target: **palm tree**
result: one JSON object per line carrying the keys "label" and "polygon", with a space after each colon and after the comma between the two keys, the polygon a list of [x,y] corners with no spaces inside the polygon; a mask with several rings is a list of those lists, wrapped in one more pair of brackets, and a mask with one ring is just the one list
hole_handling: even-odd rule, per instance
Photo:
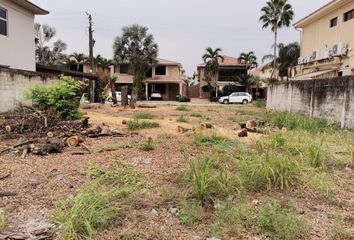
{"label": "palm tree", "polygon": [[279,53],[277,58],[274,58],[274,55],[270,54],[269,55],[265,55],[262,60],[264,63],[266,60],[270,60],[273,62],[275,61],[277,66],[279,70],[279,75],[282,79],[282,81],[285,76],[288,76],[288,69],[291,67],[295,66],[300,55],[300,46],[298,42],[294,42],[286,45],[284,44],[278,44],[277,48]]}
{"label": "palm tree", "polygon": [[241,53],[239,57],[239,61],[243,62],[244,63],[248,66],[249,69],[253,67],[257,67],[258,63],[257,62],[257,57],[256,57],[254,52],[252,50],[251,52],[245,53],[246,52]]}
{"label": "palm tree", "polygon": [[72,56],[75,60],[77,69],[75,70],[79,71],[80,65],[81,64],[85,63],[86,61],[87,63],[87,58],[83,53],[79,53],[75,52],[72,55]]}
{"label": "palm tree", "polygon": [[65,54],[63,54],[67,47],[65,43],[60,40],[55,41],[52,50],[48,45],[51,40],[56,36],[56,32],[55,28],[45,24],[41,25],[40,23],[36,23],[34,28],[35,42],[35,46],[36,62],[46,65],[62,65],[65,61]]}
{"label": "palm tree", "polygon": [[294,16],[294,10],[293,12],[292,7],[288,2],[288,0],[269,0],[266,4],[261,10],[262,14],[263,14],[260,18],[260,20],[263,24],[262,29],[270,27],[274,35],[274,61],[273,65],[274,69],[272,74],[274,74],[276,70],[276,66],[277,46],[277,42],[278,30],[283,27],[289,27],[292,20]]}
{"label": "palm tree", "polygon": [[209,48],[206,48],[206,52],[202,57],[202,58],[205,63],[205,74],[207,82],[208,82],[209,92],[210,93],[211,88],[211,84],[210,83],[212,79],[213,77],[215,82],[216,88],[216,97],[218,97],[218,87],[219,61],[222,62],[224,61],[224,57],[221,55],[221,51],[223,51],[219,48],[213,49],[211,47],[207,47]]}
{"label": "palm tree", "polygon": [[237,75],[234,77],[235,81],[241,85],[246,87],[246,90],[249,94],[250,92],[250,87],[255,84],[258,83],[259,83],[259,79],[253,77],[248,74],[240,74],[242,75]]}
{"label": "palm tree", "polygon": [[117,99],[115,91],[115,78],[112,78],[110,74],[110,66],[112,65],[112,61],[108,59],[104,58],[100,55],[96,55],[98,56],[94,58],[95,66],[100,68],[103,70],[105,77],[106,78],[108,82],[106,88],[104,89],[110,89],[112,97],[113,103],[116,104],[117,104]]}
{"label": "palm tree", "polygon": [[134,24],[129,26],[123,27],[122,32],[122,36],[118,36],[115,40],[113,45],[114,59],[115,62],[120,63],[126,60],[129,61],[132,67],[134,84],[134,87],[138,88],[139,93],[142,95],[142,84],[146,77],[146,72],[150,66],[157,62],[158,46],[154,39],[153,35],[148,33],[149,28],[142,26]]}

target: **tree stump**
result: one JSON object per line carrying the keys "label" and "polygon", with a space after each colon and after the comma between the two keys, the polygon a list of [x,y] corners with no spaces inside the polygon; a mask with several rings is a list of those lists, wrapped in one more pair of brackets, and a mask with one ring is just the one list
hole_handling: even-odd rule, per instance
{"label": "tree stump", "polygon": [[74,147],[78,146],[79,142],[79,137],[77,136],[72,136],[66,139],[66,143],[68,147]]}

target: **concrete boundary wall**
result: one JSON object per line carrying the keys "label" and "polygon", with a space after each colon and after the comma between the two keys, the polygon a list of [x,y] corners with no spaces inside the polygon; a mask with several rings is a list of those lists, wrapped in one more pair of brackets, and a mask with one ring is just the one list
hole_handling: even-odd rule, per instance
{"label": "concrete boundary wall", "polygon": [[288,113],[299,113],[314,118],[326,119],[327,120],[339,124],[343,128],[354,128],[354,77],[350,76],[351,77],[344,77],[328,79],[321,79],[301,81],[291,81],[286,83],[274,84],[268,86],[267,109],[290,112]]}
{"label": "concrete boundary wall", "polygon": [[24,99],[24,93],[30,86],[41,85],[50,85],[54,83],[59,78],[58,75],[50,74],[19,70],[14,69],[0,68],[0,112],[4,112],[12,110],[19,104],[23,104],[30,105],[31,101]]}

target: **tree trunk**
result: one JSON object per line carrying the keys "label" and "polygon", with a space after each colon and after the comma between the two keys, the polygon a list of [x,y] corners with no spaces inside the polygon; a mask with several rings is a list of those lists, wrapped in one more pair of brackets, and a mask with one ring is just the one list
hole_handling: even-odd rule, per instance
{"label": "tree trunk", "polygon": [[126,107],[128,104],[128,88],[127,86],[123,86],[121,89],[121,106]]}
{"label": "tree trunk", "polygon": [[275,25],[274,36],[274,55],[273,70],[272,77],[275,76],[273,77],[277,79],[276,73],[277,65],[276,67],[277,63],[276,65],[277,59],[277,38],[278,32],[277,32],[278,30],[276,26]]}
{"label": "tree trunk", "polygon": [[139,89],[137,87],[133,87],[132,90],[131,98],[130,103],[130,107],[133,109],[135,109],[137,104]]}
{"label": "tree trunk", "polygon": [[216,88],[215,86],[216,92],[216,98],[218,98],[218,76],[219,78],[218,74],[219,75],[217,70],[217,73],[215,74],[216,84]]}
{"label": "tree trunk", "polygon": [[115,88],[115,79],[110,77],[108,74],[108,77],[110,85],[111,92],[113,104],[116,105],[117,105],[118,101],[117,103],[117,98]]}

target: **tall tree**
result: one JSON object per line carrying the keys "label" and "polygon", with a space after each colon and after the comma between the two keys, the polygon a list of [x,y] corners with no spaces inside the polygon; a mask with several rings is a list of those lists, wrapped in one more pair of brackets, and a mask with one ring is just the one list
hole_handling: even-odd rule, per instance
{"label": "tall tree", "polygon": [[36,62],[46,65],[60,65],[64,63],[66,59],[66,55],[62,53],[66,50],[67,46],[63,41],[59,40],[54,42],[52,48],[49,45],[50,43],[56,35],[56,31],[55,28],[45,24],[41,25],[40,23],[36,23],[34,31],[35,37],[35,43],[36,47],[35,51],[36,55]]}
{"label": "tall tree", "polygon": [[80,65],[81,64],[85,63],[88,59],[83,53],[79,53],[75,52],[72,55],[72,56],[75,60],[76,64],[76,68],[78,68],[75,70],[79,71]]}
{"label": "tall tree", "polygon": [[262,60],[264,62],[268,60],[272,62],[276,62],[277,67],[279,70],[279,75],[283,81],[283,79],[286,75],[288,78],[288,69],[291,67],[295,66],[297,63],[297,61],[300,56],[300,46],[298,42],[294,42],[286,45],[281,43],[282,44],[278,44],[277,48],[279,53],[277,58],[274,58],[274,55],[270,54],[269,55],[265,55]]}
{"label": "tall tree", "polygon": [[123,27],[121,36],[116,37],[113,45],[114,59],[117,63],[121,63],[124,61],[129,61],[132,67],[134,86],[137,88],[141,96],[143,94],[142,87],[143,82],[146,77],[146,72],[150,66],[156,63],[156,59],[158,54],[158,46],[154,39],[153,35],[148,33],[148,28],[143,26],[135,25],[137,24]]}
{"label": "tall tree", "polygon": [[220,48],[212,49],[211,47],[207,47],[205,51],[206,51],[202,58],[205,64],[205,73],[206,79],[204,79],[208,82],[209,92],[210,93],[211,88],[211,84],[212,78],[215,82],[216,88],[216,97],[218,97],[218,87],[219,67],[219,62],[223,62],[224,58],[221,54],[222,50]]}
{"label": "tall tree", "polygon": [[274,74],[276,71],[277,62],[276,64],[277,53],[277,44],[278,30],[283,27],[289,27],[292,20],[294,16],[294,12],[291,5],[288,2],[288,0],[268,0],[265,6],[261,9],[262,15],[259,20],[263,23],[262,29],[270,27],[274,35],[274,56],[273,67],[274,69],[272,74]]}
{"label": "tall tree", "polygon": [[95,65],[103,70],[105,77],[108,83],[107,84],[106,89],[109,88],[112,96],[112,99],[114,104],[117,104],[117,98],[115,88],[115,83],[116,77],[115,75],[112,79],[110,72],[110,66],[112,65],[112,61],[108,59],[101,57],[101,55],[98,55],[95,59],[94,57],[95,63]]}
{"label": "tall tree", "polygon": [[254,67],[257,67],[258,63],[257,65],[257,58],[254,52],[253,51],[246,53],[244,52],[240,54],[239,59],[240,61],[245,63],[248,67],[250,69]]}

